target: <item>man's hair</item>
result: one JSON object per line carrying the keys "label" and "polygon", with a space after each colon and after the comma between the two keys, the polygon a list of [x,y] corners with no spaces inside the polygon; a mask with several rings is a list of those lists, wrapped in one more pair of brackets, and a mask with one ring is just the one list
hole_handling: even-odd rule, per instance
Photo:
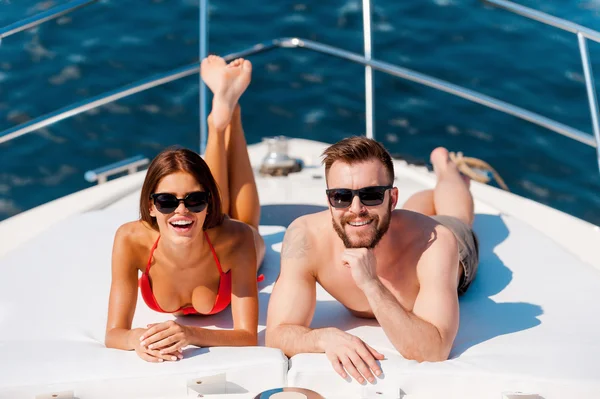
{"label": "man's hair", "polygon": [[393,184],[395,175],[391,156],[382,144],[372,139],[367,138],[363,136],[355,136],[343,139],[327,148],[323,153],[324,158],[322,162],[325,166],[325,171],[326,177],[334,162],[339,161],[350,164],[368,161],[375,159],[380,161],[386,169],[390,178],[390,184]]}

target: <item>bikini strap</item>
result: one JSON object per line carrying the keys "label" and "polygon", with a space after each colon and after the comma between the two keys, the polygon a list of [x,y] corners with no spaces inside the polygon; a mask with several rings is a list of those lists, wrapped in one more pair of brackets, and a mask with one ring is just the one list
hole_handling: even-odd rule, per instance
{"label": "bikini strap", "polygon": [[149,273],[154,252],[157,247],[160,238],[160,234],[157,239],[153,245],[151,249],[150,254],[148,261],[147,266],[145,273]]}
{"label": "bikini strap", "polygon": [[214,258],[216,264],[220,274],[222,275],[224,274],[222,268],[215,250],[210,240],[206,231],[204,231],[204,234],[206,239],[208,243]]}

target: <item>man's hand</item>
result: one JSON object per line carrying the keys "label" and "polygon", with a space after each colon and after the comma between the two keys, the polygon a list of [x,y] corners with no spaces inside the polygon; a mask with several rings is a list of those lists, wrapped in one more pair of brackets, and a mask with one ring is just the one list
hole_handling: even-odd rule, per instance
{"label": "man's hand", "polygon": [[372,249],[364,248],[349,248],[344,250],[341,257],[343,265],[351,269],[351,273],[354,280],[358,287],[361,289],[368,283],[379,280],[376,273],[376,259]]}
{"label": "man's hand", "polygon": [[180,353],[190,342],[191,332],[190,328],[179,324],[171,320],[170,321],[149,325],[147,330],[140,338],[140,345],[151,350],[157,350],[162,354]]}
{"label": "man's hand", "polygon": [[327,357],[335,370],[342,378],[346,378],[348,373],[356,380],[360,383],[364,383],[365,378],[372,383],[376,380],[373,375],[380,376],[382,372],[376,360],[383,360],[384,356],[365,343],[359,338],[336,328],[326,328],[321,339],[323,348]]}

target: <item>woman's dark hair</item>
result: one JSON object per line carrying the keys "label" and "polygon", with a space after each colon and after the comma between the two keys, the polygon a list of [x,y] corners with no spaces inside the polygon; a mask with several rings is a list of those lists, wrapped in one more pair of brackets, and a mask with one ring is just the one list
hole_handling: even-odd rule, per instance
{"label": "woman's dark hair", "polygon": [[140,219],[151,225],[154,229],[158,229],[156,219],[151,216],[149,210],[149,205],[150,197],[155,191],[161,179],[168,175],[179,172],[186,172],[193,176],[199,184],[203,186],[205,190],[209,192],[209,201],[207,209],[207,215],[202,229],[206,230],[215,227],[221,224],[224,217],[221,206],[221,200],[218,187],[206,162],[202,159],[200,155],[193,151],[185,148],[175,147],[169,147],[161,152],[154,158],[149,167],[142,187],[140,199]]}

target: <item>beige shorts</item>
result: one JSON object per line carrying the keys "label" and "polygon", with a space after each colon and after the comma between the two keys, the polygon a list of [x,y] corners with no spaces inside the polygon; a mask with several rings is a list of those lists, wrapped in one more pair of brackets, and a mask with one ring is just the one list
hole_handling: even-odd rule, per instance
{"label": "beige shorts", "polygon": [[478,268],[479,258],[479,245],[477,237],[472,228],[457,218],[451,216],[439,215],[431,217],[435,220],[449,229],[453,232],[457,240],[459,248],[459,255],[461,264],[463,268],[463,273],[458,288],[459,295],[465,293],[471,283],[474,279]]}

